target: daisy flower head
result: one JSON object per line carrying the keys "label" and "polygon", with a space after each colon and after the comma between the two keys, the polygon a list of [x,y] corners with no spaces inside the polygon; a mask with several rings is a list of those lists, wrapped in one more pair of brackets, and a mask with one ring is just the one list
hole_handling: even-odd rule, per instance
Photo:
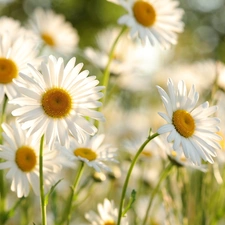
{"label": "daisy flower head", "polygon": [[34,39],[30,38],[25,35],[20,35],[16,38],[9,33],[5,31],[0,33],[0,47],[1,45],[0,52],[0,102],[2,102],[5,93],[10,100],[18,94],[17,85],[12,81],[19,78],[19,72],[26,71],[27,63],[32,63],[37,64],[37,44]]}
{"label": "daisy flower head", "polygon": [[13,43],[19,36],[24,36],[27,38],[33,38],[35,42],[38,42],[38,38],[32,30],[29,30],[21,26],[21,25],[20,21],[14,19],[10,17],[4,16],[3,15],[0,19],[0,34],[4,34],[6,32],[9,36],[10,34],[10,39]]}
{"label": "daisy flower head", "polygon": [[[114,202],[109,200],[105,198],[103,204],[100,203],[97,205],[98,213],[94,212],[96,211],[91,211],[85,214],[85,218],[93,225],[99,224],[100,225],[116,225],[117,223],[118,214],[118,210],[119,209],[115,208]],[[121,221],[121,224],[124,225],[128,225],[128,222],[126,218],[124,216]]]}
{"label": "daisy flower head", "polygon": [[[0,158],[4,160],[4,161],[0,163],[0,169],[8,169],[6,176],[7,178],[12,180],[11,186],[11,190],[17,193],[18,198],[28,196],[31,186],[35,194],[39,195],[39,145],[40,139],[35,138],[31,136],[27,136],[25,131],[21,129],[20,123],[15,122],[9,125],[4,122],[2,126],[4,132],[3,133],[3,137],[4,145],[0,145]],[[44,148],[43,163],[44,180],[46,188],[53,185],[55,183],[55,179],[54,174],[56,175],[61,169],[61,167],[58,163],[59,160],[57,159],[58,151],[54,150],[50,150],[46,145]]]}
{"label": "daisy flower head", "polygon": [[178,84],[178,88],[176,91],[172,80],[169,78],[167,83],[168,89],[168,93],[158,86],[157,87],[162,100],[167,112],[168,113],[158,113],[167,123],[159,128],[158,131],[159,134],[170,133],[167,138],[167,142],[173,142],[173,149],[180,155],[182,150],[186,158],[190,159],[194,164],[199,165],[201,164],[201,159],[208,162],[213,163],[214,161],[212,157],[216,157],[216,149],[220,148],[218,141],[220,140],[220,136],[217,133],[219,130],[218,124],[221,123],[219,119],[211,116],[217,111],[217,106],[212,106],[210,107],[208,101],[196,107],[199,96],[198,92],[196,92],[194,85],[193,85],[188,94],[185,83],[181,80]]}
{"label": "daisy flower head", "polygon": [[159,1],[149,0],[118,0],[119,4],[123,6],[129,13],[119,18],[118,23],[124,25],[126,25],[131,28],[130,33],[131,37],[139,36],[144,45],[147,39],[153,46],[157,42],[165,48],[168,48],[171,44],[175,45],[177,42],[177,34],[183,31],[184,24],[181,19],[184,13],[182,9],[178,8],[178,1],[174,0],[163,0]]}
{"label": "daisy flower head", "polygon": [[19,105],[18,109],[13,110],[12,115],[18,117],[18,121],[22,124],[22,129],[28,129],[28,134],[35,134],[40,137],[44,134],[46,143],[52,145],[57,140],[63,145],[69,146],[69,136],[72,135],[80,142],[82,142],[86,133],[93,135],[97,132],[97,128],[91,124],[92,123],[83,117],[88,117],[91,119],[104,120],[103,114],[92,109],[102,106],[98,100],[104,95],[100,91],[104,88],[101,86],[97,86],[99,82],[95,76],[89,76],[89,71],[85,70],[80,72],[83,65],[82,63],[75,65],[76,59],[72,58],[64,68],[64,62],[62,58],[57,59],[53,56],[49,56],[47,62],[43,61],[42,60],[40,72],[30,64],[29,67],[31,75],[22,73],[20,75],[21,79],[17,81],[21,95],[21,96],[10,101],[9,103]]}
{"label": "daisy flower head", "polygon": [[65,147],[64,146],[56,145],[59,150],[64,154],[65,154],[70,162],[68,162],[68,166],[72,165],[71,164],[71,160],[73,162],[78,160],[83,162],[87,164],[89,167],[93,167],[97,172],[101,172],[101,168],[105,170],[110,171],[110,168],[103,162],[119,162],[115,159],[116,155],[117,148],[111,147],[111,145],[103,143],[105,136],[104,134],[96,134],[95,136],[91,137],[88,135],[85,136],[85,138],[84,142],[80,144],[74,139],[71,140],[69,149],[65,149]]}
{"label": "daisy flower head", "polygon": [[37,7],[34,11],[32,16],[29,21],[29,23],[31,27],[34,31],[40,38],[45,46],[49,49],[61,54],[69,55],[75,51],[78,43],[79,39],[76,29],[70,23],[66,21],[64,16],[60,14],[57,14],[53,11],[49,9],[50,10],[45,10],[41,8]]}

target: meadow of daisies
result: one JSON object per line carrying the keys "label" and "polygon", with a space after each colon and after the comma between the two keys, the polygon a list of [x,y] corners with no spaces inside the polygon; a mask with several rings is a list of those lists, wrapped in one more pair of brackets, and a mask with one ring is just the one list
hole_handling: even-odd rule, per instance
{"label": "meadow of daisies", "polygon": [[225,5],[224,0],[209,1],[203,0],[130,0],[62,1],[0,0],[0,201],[0,225],[70,225],[206,225],[225,225],[225,163],[224,117],[225,83],[224,47],[225,21],[224,17]]}

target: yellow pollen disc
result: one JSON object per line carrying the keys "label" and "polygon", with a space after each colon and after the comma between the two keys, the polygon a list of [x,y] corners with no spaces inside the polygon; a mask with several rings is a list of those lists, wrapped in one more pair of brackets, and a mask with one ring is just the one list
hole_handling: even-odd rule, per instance
{"label": "yellow pollen disc", "polygon": [[15,159],[15,161],[18,167],[24,172],[28,172],[32,171],[35,166],[37,161],[36,156],[36,155],[33,149],[27,146],[23,146],[19,148],[18,148],[16,152]]}
{"label": "yellow pollen disc", "polygon": [[149,158],[152,157],[152,153],[149,151],[144,151],[144,149],[141,153],[142,156],[149,157]]}
{"label": "yellow pollen disc", "polygon": [[186,138],[191,137],[193,134],[195,130],[195,122],[191,114],[184,110],[178,110],[174,112],[173,115],[172,121],[175,128],[180,135]]}
{"label": "yellow pollen disc", "polygon": [[74,155],[78,157],[79,156],[83,158],[86,158],[87,160],[92,161],[96,159],[97,158],[97,154],[95,152],[88,148],[78,148],[74,150]]}
{"label": "yellow pollen disc", "polygon": [[69,113],[72,107],[72,101],[71,97],[68,92],[60,88],[53,88],[48,90],[43,94],[41,102],[43,109],[48,116],[54,118],[61,118],[66,117]]}
{"label": "yellow pollen disc", "polygon": [[172,150],[171,152],[171,156],[176,157],[177,155],[176,151]]}
{"label": "yellow pollen disc", "polygon": [[152,5],[147,2],[143,1],[139,0],[141,1],[136,1],[133,6],[133,10],[134,16],[138,22],[139,23],[144,26],[146,27],[150,27],[151,26],[155,23],[156,19],[156,14],[155,10]]}
{"label": "yellow pollen disc", "polygon": [[106,223],[105,221],[103,225],[117,225],[113,222],[115,221],[106,221]]}
{"label": "yellow pollen disc", "polygon": [[18,70],[17,66],[12,60],[4,58],[0,58],[0,83],[7,84],[7,83],[11,83],[13,79],[17,77],[18,75]]}
{"label": "yellow pollen disc", "polygon": [[216,133],[222,138],[219,142],[220,145],[222,150],[225,150],[225,138],[224,134],[220,131]]}
{"label": "yellow pollen disc", "polygon": [[41,36],[43,41],[48,45],[51,46],[55,46],[55,42],[51,35],[47,34],[48,33],[43,33]]}

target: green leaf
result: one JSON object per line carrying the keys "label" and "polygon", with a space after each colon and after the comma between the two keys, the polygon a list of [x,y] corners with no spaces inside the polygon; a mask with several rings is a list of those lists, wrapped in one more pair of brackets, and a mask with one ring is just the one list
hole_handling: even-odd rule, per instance
{"label": "green leaf", "polygon": [[131,193],[131,195],[128,203],[122,214],[123,218],[125,215],[132,206],[136,199],[136,191],[133,189]]}

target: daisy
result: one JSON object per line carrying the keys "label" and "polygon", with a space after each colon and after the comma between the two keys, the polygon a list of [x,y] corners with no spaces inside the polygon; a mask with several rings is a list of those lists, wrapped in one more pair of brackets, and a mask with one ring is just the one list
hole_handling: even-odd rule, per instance
{"label": "daisy", "polygon": [[10,39],[13,43],[19,36],[24,36],[27,38],[31,38],[35,39],[34,41],[38,42],[38,37],[34,34],[32,30],[29,30],[21,26],[21,25],[20,21],[14,19],[10,17],[4,16],[0,18],[0,33],[1,35],[5,33],[6,32],[9,36],[10,34]]}
{"label": "daisy", "polygon": [[207,168],[205,164],[195,165],[190,159],[186,158],[183,152],[181,151],[177,151],[179,152],[174,151],[173,148],[172,144],[167,142],[166,138],[162,135],[161,135],[157,137],[152,141],[158,146],[157,152],[158,150],[163,151],[164,151],[164,153],[161,158],[168,159],[175,165],[179,167],[184,167],[191,168],[199,170],[203,172],[207,172]]}
{"label": "daisy", "polygon": [[[97,205],[98,213],[91,211],[85,214],[85,218],[90,222],[90,224],[94,225],[98,224],[99,225],[116,225],[117,223],[118,211],[116,207],[115,209],[114,202],[112,201],[107,200],[109,199],[104,199],[104,200],[103,204],[100,204],[100,203]],[[127,219],[123,217],[121,223],[121,224],[126,225],[128,225],[128,223]]]}
{"label": "daisy", "polygon": [[[138,45],[133,42],[129,39],[127,39],[127,35],[121,35],[120,39],[115,48],[113,55],[113,59],[110,66],[110,72],[116,75],[123,74],[131,74],[140,63],[136,57],[135,59],[135,54],[137,50]],[[111,48],[115,40],[120,32],[120,29],[116,27],[112,27],[104,30],[98,33],[96,40],[97,48],[99,49],[94,49],[90,47],[87,47],[84,52],[84,53],[90,61],[101,69],[105,69],[108,62]]]}
{"label": "daisy", "polygon": [[19,76],[19,72],[26,71],[27,63],[37,63],[37,53],[36,48],[37,50],[37,44],[34,39],[29,37],[25,37],[25,35],[21,35],[16,38],[10,35],[10,33],[1,31],[0,36],[0,91],[0,103],[1,103],[5,94],[10,100],[18,94],[17,86],[13,83],[13,79],[17,79]]}
{"label": "daisy", "polygon": [[79,39],[76,29],[70,23],[66,21],[64,16],[60,14],[56,14],[54,11],[50,10],[45,10],[41,8],[36,8],[29,22],[30,25],[34,31],[40,38],[46,47],[47,45],[49,49],[50,49],[62,54],[66,54],[64,55],[70,54],[74,52],[77,46]]}
{"label": "daisy", "polygon": [[61,150],[62,154],[66,155],[69,161],[68,162],[68,166],[71,166],[71,161],[73,162],[77,160],[85,162],[89,167],[93,167],[97,172],[101,172],[101,168],[105,170],[110,171],[110,168],[103,163],[104,162],[108,161],[109,162],[118,162],[115,159],[117,149],[112,147],[108,144],[103,144],[103,141],[105,137],[106,136],[102,134],[100,135],[97,134],[93,137],[88,136],[90,135],[86,135],[85,138],[84,143],[80,144],[74,139],[71,140],[69,149],[65,149],[65,147],[64,146],[56,145],[59,150]]}
{"label": "daisy", "polygon": [[[64,68],[64,62],[62,58],[57,59],[53,56],[49,56],[47,62],[43,61],[41,65],[41,73],[31,65],[28,66],[32,75],[21,73],[21,77],[20,81],[16,82],[19,87],[20,92],[22,96],[11,100],[10,103],[21,106],[12,112],[13,116],[18,116],[18,121],[23,124],[22,129],[28,129],[28,134],[35,134],[40,137],[44,134],[46,143],[52,145],[56,139],[63,145],[68,146],[69,140],[69,135],[74,136],[80,143],[84,138],[84,134],[87,133],[91,135],[95,134],[97,130],[91,123],[91,122],[82,117],[87,117],[98,120],[104,120],[102,113],[92,110],[102,105],[99,101],[103,94],[100,91],[104,88],[101,86],[97,86],[99,82],[94,75],[88,77],[89,71],[86,70],[81,72],[83,64],[81,63],[75,66],[76,59],[72,58]],[[31,80],[30,76],[33,76]]]}
{"label": "daisy", "polygon": [[[18,198],[29,195],[30,185],[37,196],[39,193],[39,148],[40,144],[39,143],[40,139],[35,138],[31,136],[27,136],[26,132],[20,128],[20,124],[16,122],[10,125],[5,123],[2,125],[3,131],[3,139],[4,145],[0,145],[0,158],[4,160],[4,162],[1,161],[0,165],[0,169],[8,169],[6,176],[7,178],[12,180],[11,186],[11,190],[17,193]],[[58,151],[54,150],[50,151],[46,145],[44,148],[43,165],[44,177],[45,185],[50,186],[55,182],[54,178],[54,174],[56,174],[60,171],[61,167],[57,158]]]}
{"label": "daisy", "polygon": [[132,38],[137,36],[145,43],[147,39],[153,46],[157,41],[162,47],[168,48],[172,43],[174,46],[177,42],[177,33],[183,32],[183,27],[184,25],[181,19],[184,13],[182,9],[177,8],[179,2],[175,0],[163,0],[159,1],[149,0],[118,0],[119,4],[121,4],[129,13],[119,18],[118,23],[126,25],[131,28],[130,34]]}
{"label": "daisy", "polygon": [[213,117],[209,117],[217,111],[217,106],[213,106],[209,107],[209,103],[206,102],[196,107],[199,95],[195,90],[194,84],[187,95],[187,90],[184,82],[180,81],[178,84],[178,90],[176,90],[171,79],[169,79],[167,84],[169,93],[167,94],[161,87],[157,86],[158,90],[167,112],[167,114],[163,113],[159,113],[160,116],[167,121],[168,124],[162,126],[158,129],[158,133],[161,134],[169,132],[170,133],[167,138],[168,142],[173,142],[173,148],[179,155],[183,150],[185,157],[191,160],[195,164],[200,165],[202,159],[211,163],[214,162],[212,157],[216,157],[216,149],[220,148],[218,141],[221,137],[217,134],[216,134],[219,130],[218,125],[220,121],[218,118]]}

